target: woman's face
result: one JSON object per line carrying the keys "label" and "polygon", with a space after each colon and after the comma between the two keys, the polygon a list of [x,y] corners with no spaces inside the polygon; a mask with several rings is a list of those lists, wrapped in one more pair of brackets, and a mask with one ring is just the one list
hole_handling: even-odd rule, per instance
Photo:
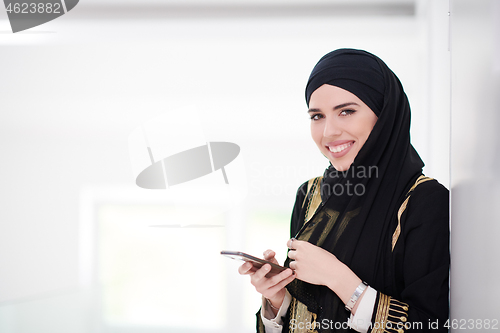
{"label": "woman's face", "polygon": [[308,114],[311,116],[311,131],[312,137],[322,153],[328,158],[337,171],[346,171],[353,162],[359,151],[366,141],[378,118],[370,108],[355,95],[348,91],[332,85],[324,84],[313,92],[310,97]]}

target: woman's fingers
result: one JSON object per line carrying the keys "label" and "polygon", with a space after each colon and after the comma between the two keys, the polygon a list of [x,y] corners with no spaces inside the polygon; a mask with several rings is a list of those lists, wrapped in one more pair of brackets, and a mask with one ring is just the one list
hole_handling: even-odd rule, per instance
{"label": "woman's fingers", "polygon": [[[246,262],[237,269],[240,275],[250,275],[251,283],[256,289],[260,293],[265,297],[270,298],[275,296],[283,290],[286,285],[295,279],[294,273],[291,269],[287,269],[273,276],[267,276],[271,270],[271,265],[267,264],[258,269],[250,262]],[[264,253],[264,259],[273,263],[278,264],[277,260],[275,258],[275,252],[271,250],[266,250]]]}
{"label": "woman's fingers", "polygon": [[269,298],[275,294],[295,278],[291,269],[288,269],[278,274],[271,277],[265,277],[269,271],[268,269],[265,269],[265,267],[270,265],[265,265],[254,274],[253,274],[251,278],[251,282],[254,286],[258,292]]}
{"label": "woman's fingers", "polygon": [[288,252],[288,257],[293,260],[297,260],[298,254],[298,252],[303,253],[308,250],[310,243],[304,241],[296,240],[294,237],[287,242],[287,246],[288,246],[290,250]]}
{"label": "woman's fingers", "polygon": [[287,241],[287,247],[292,250],[296,250],[300,248],[305,244],[309,244],[308,242],[295,239],[296,238],[292,238]]}
{"label": "woman's fingers", "polygon": [[284,288],[291,282],[296,278],[296,274],[292,274],[290,275],[275,285],[268,289],[268,293],[271,295],[273,295],[280,291],[280,290]]}
{"label": "woman's fingers", "polygon": [[266,276],[270,271],[271,269],[271,265],[267,264],[266,264],[261,267],[261,268],[256,271],[253,277],[253,279],[257,279],[260,280]]}
{"label": "woman's fingers", "polygon": [[293,274],[292,270],[288,269],[277,274],[272,276],[267,277],[267,274],[271,271],[271,267],[268,263],[254,273],[252,277],[252,284],[257,285],[263,286],[264,288],[268,288],[277,284],[286,278]]}
{"label": "woman's fingers", "polygon": [[273,263],[278,264],[278,262],[275,258],[276,253],[273,251],[269,249],[270,250],[267,250],[263,253],[264,257],[264,259]]}
{"label": "woman's fingers", "polygon": [[252,263],[250,262],[245,262],[245,263],[241,265],[238,269],[239,274],[244,275],[249,274],[254,272]]}
{"label": "woman's fingers", "polygon": [[268,260],[275,256],[275,252],[272,250],[269,249],[263,252],[264,258],[266,260]]}

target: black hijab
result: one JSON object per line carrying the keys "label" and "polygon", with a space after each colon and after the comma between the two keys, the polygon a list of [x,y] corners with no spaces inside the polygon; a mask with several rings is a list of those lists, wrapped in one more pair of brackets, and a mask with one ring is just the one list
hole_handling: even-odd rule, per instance
{"label": "black hijab", "polygon": [[[353,93],[372,109],[378,117],[375,126],[347,172],[337,171],[331,164],[325,171],[321,184],[321,194],[322,204],[308,223],[309,233],[306,240],[329,251],[353,270],[355,274],[375,289],[390,295],[394,293],[391,271],[391,240],[397,221],[397,211],[410,187],[422,173],[423,163],[418,154],[410,143],[410,109],[407,97],[398,78],[381,59],[366,51],[350,49],[339,49],[324,56],[315,66],[310,76],[306,89],[306,98],[307,104],[312,93],[324,83],[340,87]],[[307,306],[308,310],[317,315],[317,322],[327,319],[336,322],[345,322],[350,315],[337,295],[325,286],[313,285],[299,280],[295,280],[286,287],[294,297]],[[338,212],[337,218],[332,218],[332,214],[322,214],[322,212]],[[357,186],[358,192],[346,191],[349,186],[352,190]],[[301,216],[302,222],[306,212],[302,208]],[[320,328],[320,331],[329,332],[334,330]],[[301,230],[296,237],[301,240]],[[329,230],[326,236],[324,230]],[[284,265],[289,264],[289,258]]]}

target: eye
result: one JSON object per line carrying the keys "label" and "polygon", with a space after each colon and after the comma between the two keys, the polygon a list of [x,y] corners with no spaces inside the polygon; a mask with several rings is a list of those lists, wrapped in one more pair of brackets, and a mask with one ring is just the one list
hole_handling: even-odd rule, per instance
{"label": "eye", "polygon": [[340,113],[341,116],[348,116],[355,113],[357,111],[349,109],[344,109],[346,110],[342,110]]}
{"label": "eye", "polygon": [[310,115],[311,120],[314,121],[321,120],[319,119],[323,118],[323,115],[322,115],[318,113]]}

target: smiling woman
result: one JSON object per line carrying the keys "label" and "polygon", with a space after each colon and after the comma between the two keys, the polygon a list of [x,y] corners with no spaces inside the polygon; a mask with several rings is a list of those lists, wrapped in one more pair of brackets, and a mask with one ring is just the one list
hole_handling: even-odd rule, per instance
{"label": "smiling woman", "polygon": [[[423,162],[410,142],[410,107],[400,81],[381,59],[365,51],[341,48],[326,55],[314,67],[306,88],[306,98],[311,119],[311,135],[320,151],[331,162],[322,177],[316,177],[302,184],[298,189],[291,222],[291,238],[286,245],[289,250],[285,266],[291,268],[273,277],[265,277],[271,266],[266,265],[254,272],[252,263],[244,263],[239,270],[240,274],[248,274],[257,291],[263,295],[262,307],[257,316],[257,332],[346,332],[354,330],[361,332],[401,332],[412,329],[429,331],[431,322],[434,333],[447,331],[443,325],[448,317],[449,235],[449,191],[437,181],[422,175]],[[277,263],[274,251],[269,250],[264,253],[264,258]]]}

